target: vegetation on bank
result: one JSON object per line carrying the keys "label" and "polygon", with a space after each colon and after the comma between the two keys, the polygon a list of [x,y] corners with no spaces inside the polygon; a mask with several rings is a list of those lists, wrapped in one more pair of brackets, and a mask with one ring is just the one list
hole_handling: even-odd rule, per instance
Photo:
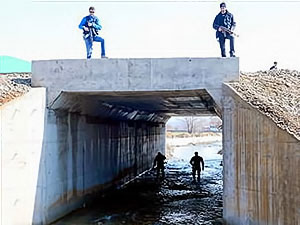
{"label": "vegetation on bank", "polygon": [[180,132],[166,132],[166,137],[169,138],[185,138],[202,137],[215,136],[219,136],[223,133],[221,132],[202,132],[196,133]]}

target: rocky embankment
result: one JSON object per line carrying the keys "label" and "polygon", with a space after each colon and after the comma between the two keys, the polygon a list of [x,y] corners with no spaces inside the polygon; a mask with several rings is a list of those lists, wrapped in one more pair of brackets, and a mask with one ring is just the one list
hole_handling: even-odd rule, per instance
{"label": "rocky embankment", "polygon": [[0,74],[0,106],[26,93],[30,90],[31,80],[31,73],[12,73],[10,74]]}
{"label": "rocky embankment", "polygon": [[253,73],[241,73],[239,82],[232,83],[230,84],[240,95],[244,100],[256,108],[275,122],[280,127],[300,140],[300,72],[296,71],[280,69],[282,70],[260,71]]}

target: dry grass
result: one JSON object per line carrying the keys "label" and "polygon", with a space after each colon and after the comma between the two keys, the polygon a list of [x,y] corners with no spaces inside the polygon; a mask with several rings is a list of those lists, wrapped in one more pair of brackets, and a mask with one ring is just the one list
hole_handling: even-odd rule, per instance
{"label": "dry grass", "polygon": [[187,132],[167,132],[166,135],[167,138],[181,138],[198,137],[214,136],[218,136],[222,133],[212,132],[207,132],[195,133],[191,134]]}

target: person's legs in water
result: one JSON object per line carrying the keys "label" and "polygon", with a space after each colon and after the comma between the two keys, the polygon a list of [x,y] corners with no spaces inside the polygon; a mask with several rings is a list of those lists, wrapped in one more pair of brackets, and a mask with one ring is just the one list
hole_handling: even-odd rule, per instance
{"label": "person's legs in water", "polygon": [[96,36],[92,39],[97,42],[101,42],[101,58],[105,58],[106,57],[105,50],[105,43],[104,39],[98,36]]}
{"label": "person's legs in water", "polygon": [[166,176],[165,175],[164,170],[165,169],[161,167],[157,167],[157,177],[159,177],[160,173],[162,173],[162,177]]}
{"label": "person's legs in water", "polygon": [[200,179],[200,169],[197,169],[198,181],[199,183]]}
{"label": "person's legs in water", "polygon": [[92,50],[93,44],[92,40],[89,38],[84,38],[84,39],[86,46],[87,55],[87,59],[90,59],[92,54]]}
{"label": "person's legs in water", "polygon": [[196,169],[194,167],[192,170],[193,180],[196,181]]}
{"label": "person's legs in water", "polygon": [[225,39],[224,35],[220,35],[219,38],[219,42],[221,51],[221,55],[222,57],[226,57],[225,46]]}
{"label": "person's legs in water", "polygon": [[161,168],[162,176],[164,179],[165,175],[164,168]]}

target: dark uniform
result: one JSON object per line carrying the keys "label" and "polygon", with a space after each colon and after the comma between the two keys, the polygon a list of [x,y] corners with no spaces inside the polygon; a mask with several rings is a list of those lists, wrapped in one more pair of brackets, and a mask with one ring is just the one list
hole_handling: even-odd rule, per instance
{"label": "dark uniform", "polygon": [[195,152],[195,156],[192,157],[190,161],[191,166],[192,164],[192,169],[193,179],[196,180],[195,178],[196,174],[197,171],[198,174],[198,182],[200,179],[201,165],[199,164],[202,164],[202,170],[204,170],[204,161],[202,157],[198,156],[198,152]]}
{"label": "dark uniform", "polygon": [[[225,40],[228,39],[230,40],[230,57],[235,57],[234,52],[235,54],[234,43],[234,39],[233,35],[227,32],[223,31],[219,31],[219,27],[221,26],[226,28],[230,30],[233,30],[237,24],[235,23],[233,15],[226,10],[227,11],[223,14],[220,12],[215,18],[213,23],[213,27],[216,31],[216,37],[219,41],[221,51],[221,55],[222,57],[226,57],[225,44]],[[226,7],[225,3],[223,3],[219,6],[222,7]]]}
{"label": "dark uniform", "polygon": [[159,152],[158,153],[156,156],[154,160],[153,167],[154,168],[156,164],[157,168],[156,166],[157,171],[157,175],[158,177],[161,170],[163,178],[165,174],[164,173],[164,161],[166,158],[164,155]]}

